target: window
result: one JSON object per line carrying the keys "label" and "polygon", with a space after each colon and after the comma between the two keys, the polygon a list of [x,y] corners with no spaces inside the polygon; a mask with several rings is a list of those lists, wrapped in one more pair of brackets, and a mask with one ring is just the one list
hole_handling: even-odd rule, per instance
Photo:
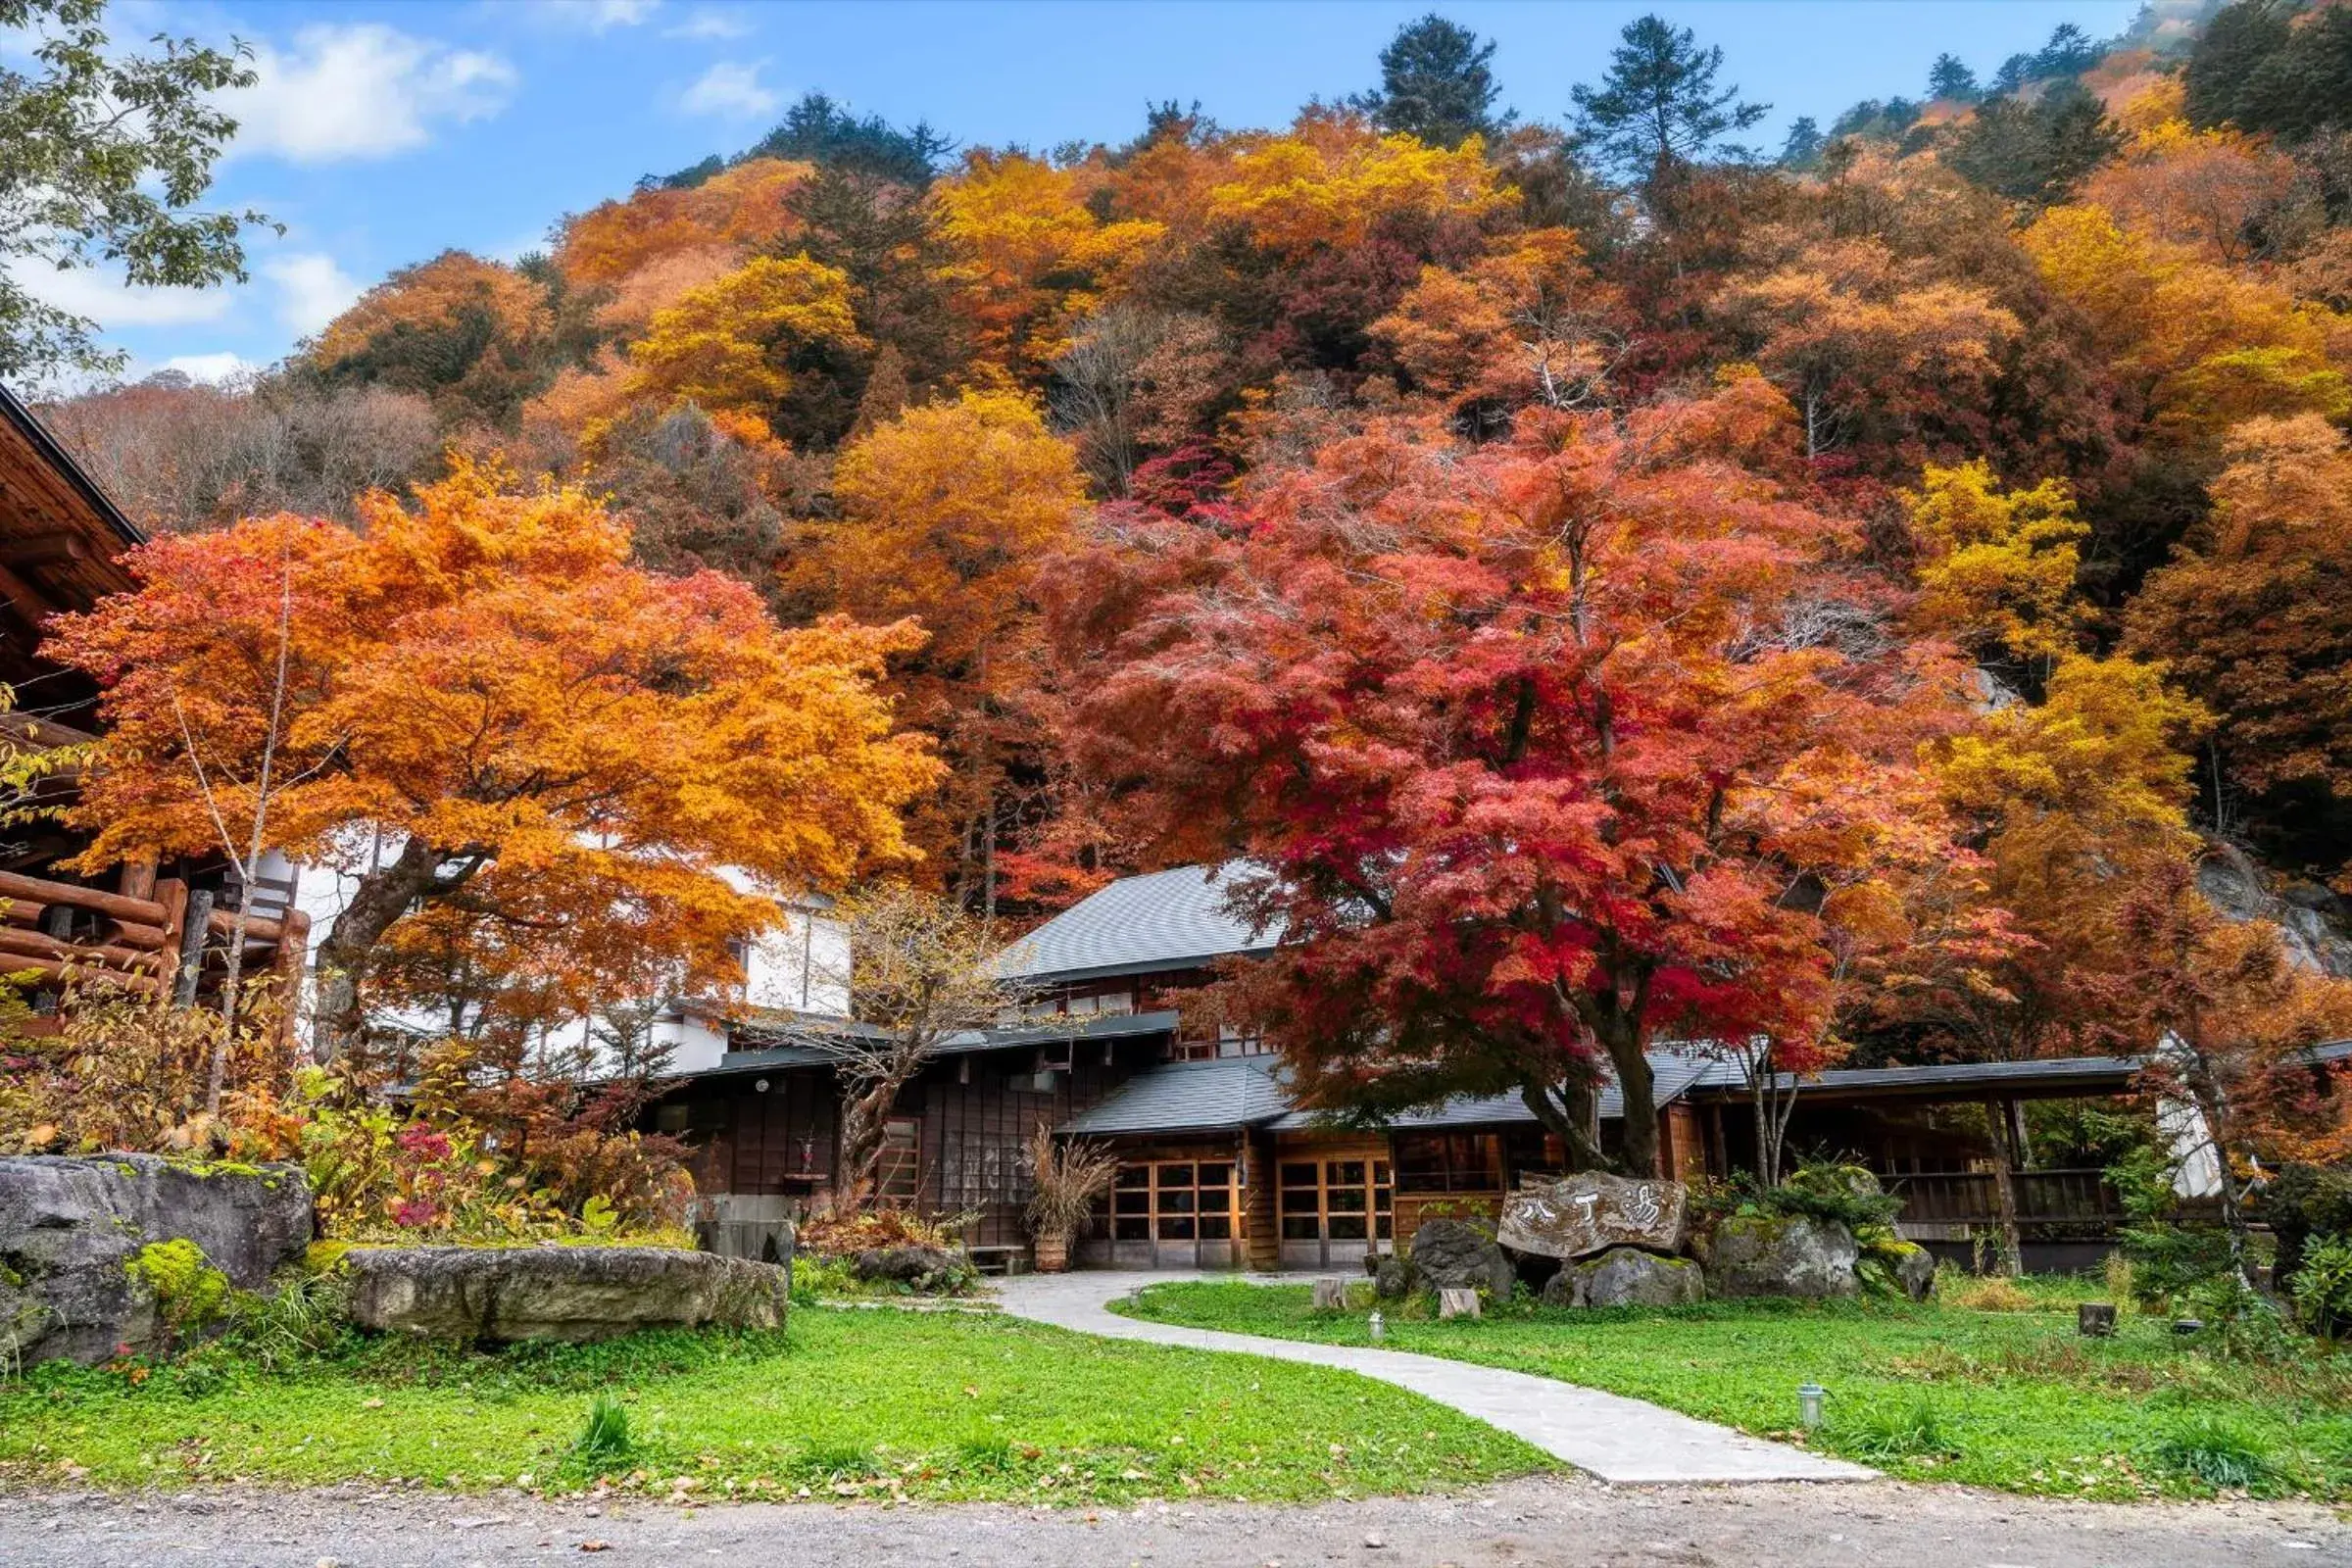
{"label": "window", "polygon": [[1397,1187],[1408,1193],[1494,1192],[1503,1188],[1500,1139],[1491,1134],[1401,1134],[1397,1141]]}
{"label": "window", "polygon": [[1231,1241],[1238,1236],[1236,1166],[1230,1161],[1166,1161],[1122,1165],[1115,1180],[1110,1200],[1110,1228],[1113,1241]]}
{"label": "window", "polygon": [[910,1117],[895,1117],[886,1121],[876,1196],[887,1200],[909,1201],[920,1196],[920,1121]]}
{"label": "window", "polygon": [[1389,1162],[1377,1159],[1349,1158],[1316,1161],[1282,1161],[1278,1171],[1278,1206],[1281,1238],[1286,1241],[1383,1241],[1392,1237],[1394,1190]]}

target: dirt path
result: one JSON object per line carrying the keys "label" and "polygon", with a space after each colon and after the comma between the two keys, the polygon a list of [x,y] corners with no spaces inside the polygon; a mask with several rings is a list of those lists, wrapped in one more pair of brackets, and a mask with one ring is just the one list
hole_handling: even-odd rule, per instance
{"label": "dirt path", "polygon": [[1297,1508],[1232,1504],[1053,1512],[999,1506],[882,1508],[809,1504],[685,1507],[342,1490],[276,1494],[222,1491],[176,1497],[37,1494],[0,1497],[0,1564],[13,1568],[141,1568],[164,1564],[269,1568],[455,1568],[547,1561],[622,1565],[775,1565],[780,1568],[2299,1568],[2352,1564],[2352,1521],[2317,1507],[2251,1502],[2149,1507],[2042,1502],[1948,1488],[1770,1484],[1710,1488],[1621,1489],[1578,1480],[1524,1481],[1456,1496],[1371,1500]]}

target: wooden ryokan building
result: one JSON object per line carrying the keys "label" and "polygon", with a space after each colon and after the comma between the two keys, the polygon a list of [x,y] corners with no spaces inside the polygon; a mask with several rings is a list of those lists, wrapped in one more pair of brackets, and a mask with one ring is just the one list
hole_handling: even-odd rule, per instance
{"label": "wooden ryokan building", "polygon": [[[952,1043],[901,1099],[893,1123],[887,1191],[921,1211],[970,1215],[967,1237],[983,1260],[1019,1261],[1028,1246],[1020,1214],[1030,1193],[1019,1147],[1038,1123],[1111,1146],[1122,1160],[1118,1186],[1075,1250],[1078,1264],[1145,1268],[1338,1268],[1402,1243],[1431,1206],[1490,1210],[1524,1177],[1562,1169],[1562,1151],[1515,1097],[1457,1098],[1366,1131],[1330,1126],[1291,1102],[1278,1059],[1254,1040],[1195,1038],[1173,1004],[1218,959],[1267,952],[1267,940],[1229,913],[1217,869],[1192,866],[1120,880],[1049,922],[1007,955],[1005,969],[1038,996],[1020,1026],[974,1032]],[[1984,1134],[1986,1115],[2017,1118],[2028,1101],[2130,1096],[2141,1064],[2131,1057],[1832,1071],[1802,1085],[1788,1148],[1861,1159],[1906,1198],[1905,1232],[1960,1257],[1993,1224],[1994,1193]],[[656,1111],[656,1123],[698,1144],[697,1181],[723,1219],[784,1220],[826,1197],[835,1171],[836,1095],[820,1033],[855,1024],[772,1011],[734,1023],[728,1052],[679,1085]],[[1700,1054],[1654,1052],[1662,1165],[1682,1178],[1749,1168],[1754,1156],[1748,1087],[1735,1066]],[[2099,1170],[2066,1167],[2021,1171],[2017,1180],[2030,1262],[2079,1267],[2111,1241],[2120,1213]],[[1602,1099],[1603,1136],[1623,1111],[1612,1089]]]}

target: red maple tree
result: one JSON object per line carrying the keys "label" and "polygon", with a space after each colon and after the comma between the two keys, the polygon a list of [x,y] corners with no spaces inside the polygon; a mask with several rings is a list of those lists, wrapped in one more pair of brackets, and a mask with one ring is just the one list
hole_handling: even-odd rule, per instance
{"label": "red maple tree", "polygon": [[[1231,983],[1243,1006],[1282,1045],[1310,1102],[1381,1111],[1458,1092],[1516,1092],[1579,1165],[1654,1170],[1657,1121],[1646,1051],[1655,1041],[1816,1040],[1831,1001],[1831,902],[1934,846],[1945,823],[1911,763],[1922,725],[1949,712],[1950,673],[1936,650],[1880,635],[1888,608],[1848,524],[1790,500],[1779,477],[1795,471],[1795,428],[1788,400],[1751,374],[1708,395],[1618,416],[1528,412],[1510,441],[1467,449],[1437,424],[1385,420],[1322,447],[1309,467],[1265,479],[1240,512],[1120,527],[1119,550],[1081,564],[1133,579],[1072,590],[1111,657],[1089,705],[1099,769],[1142,783],[1167,854],[1250,853],[1236,902],[1287,938],[1278,956]],[[1610,1075],[1624,1092],[1623,1145],[1601,1149],[1597,1094]]]}

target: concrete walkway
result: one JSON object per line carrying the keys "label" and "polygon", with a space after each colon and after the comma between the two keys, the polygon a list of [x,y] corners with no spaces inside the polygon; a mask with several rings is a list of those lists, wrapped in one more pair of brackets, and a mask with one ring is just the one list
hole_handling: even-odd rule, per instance
{"label": "concrete walkway", "polygon": [[[1092,1335],[1316,1364],[1354,1372],[1409,1390],[1503,1430],[1606,1482],[1640,1484],[1870,1480],[1876,1471],[1755,1438],[1639,1400],[1532,1375],[1415,1353],[1272,1339],[1150,1322],[1114,1315],[1105,1305],[1147,1285],[1204,1278],[1235,1280],[1235,1275],[1080,1271],[1059,1275],[1020,1275],[997,1282],[1004,1310],[1012,1315]],[[1300,1283],[1260,1277],[1251,1283]]]}

